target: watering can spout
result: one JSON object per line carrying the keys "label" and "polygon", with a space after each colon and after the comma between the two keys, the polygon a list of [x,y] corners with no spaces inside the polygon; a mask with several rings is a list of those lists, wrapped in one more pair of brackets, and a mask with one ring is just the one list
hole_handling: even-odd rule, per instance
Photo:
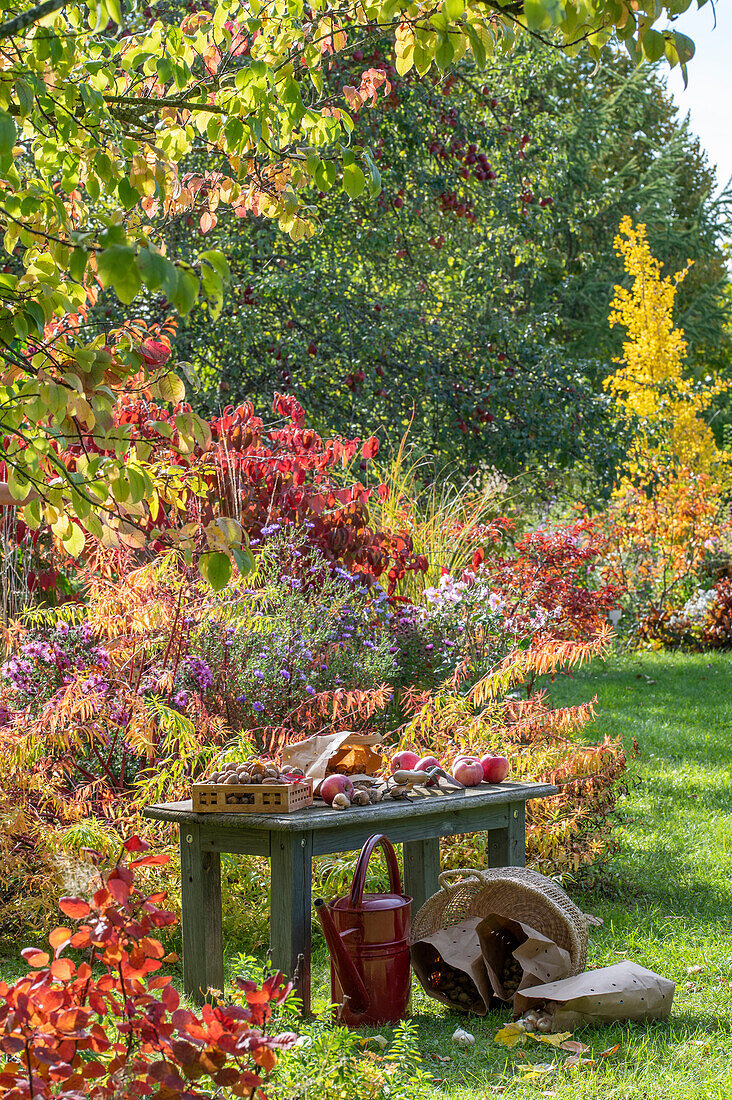
{"label": "watering can spout", "polygon": [[350,1009],[356,1013],[366,1012],[370,1003],[370,998],[363,981],[343,942],[342,938],[336,927],[328,907],[323,899],[317,898],[314,904],[332,960],[343,990],[348,998]]}

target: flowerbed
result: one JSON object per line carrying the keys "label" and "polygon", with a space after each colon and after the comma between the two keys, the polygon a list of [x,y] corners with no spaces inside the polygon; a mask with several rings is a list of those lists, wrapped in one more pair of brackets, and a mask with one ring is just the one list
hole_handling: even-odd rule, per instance
{"label": "flowerbed", "polygon": [[[593,587],[593,572],[601,545],[599,530],[586,521],[519,539],[511,556],[496,545],[474,552],[471,565],[427,588],[418,604],[389,593],[372,574],[333,563],[312,536],[312,527],[281,520],[259,530],[253,571],[214,594],[176,552],[161,553],[151,564],[136,568],[131,551],[97,549],[83,571],[85,603],[32,614],[8,628],[8,654],[1,670],[2,739],[0,755],[7,779],[0,802],[0,860],[4,868],[0,925],[8,929],[36,923],[52,908],[68,868],[83,868],[88,846],[112,852],[125,832],[146,833],[140,811],[147,803],[187,796],[191,782],[225,749],[243,758],[331,728],[380,729],[394,745],[415,744],[449,759],[457,747],[508,751],[516,774],[559,781],[564,793],[553,815],[529,822],[529,856],[559,874],[596,859],[607,847],[607,813],[622,790],[623,748],[612,741],[588,751],[574,736],[592,717],[591,706],[569,713],[548,711],[535,679],[602,651],[609,635],[604,616],[616,597],[611,587]],[[451,860],[463,851],[457,841]]]}

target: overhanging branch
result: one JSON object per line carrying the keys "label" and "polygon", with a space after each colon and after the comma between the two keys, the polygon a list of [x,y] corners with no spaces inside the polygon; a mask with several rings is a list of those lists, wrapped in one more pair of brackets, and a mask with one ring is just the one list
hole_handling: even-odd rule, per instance
{"label": "overhanging branch", "polygon": [[68,0],[43,0],[43,2],[21,13],[0,25],[0,39],[9,38],[21,32],[44,17],[64,7]]}

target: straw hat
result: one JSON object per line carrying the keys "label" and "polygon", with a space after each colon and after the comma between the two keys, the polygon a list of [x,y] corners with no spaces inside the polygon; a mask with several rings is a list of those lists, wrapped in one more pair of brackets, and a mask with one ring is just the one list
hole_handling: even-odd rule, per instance
{"label": "straw hat", "polygon": [[412,921],[411,938],[413,942],[471,917],[483,917],[493,914],[516,920],[543,934],[569,953],[573,974],[581,973],[586,968],[589,925],[598,921],[580,910],[557,884],[537,872],[519,867],[508,867],[485,870],[459,869],[442,872],[439,877],[440,890],[426,901]]}

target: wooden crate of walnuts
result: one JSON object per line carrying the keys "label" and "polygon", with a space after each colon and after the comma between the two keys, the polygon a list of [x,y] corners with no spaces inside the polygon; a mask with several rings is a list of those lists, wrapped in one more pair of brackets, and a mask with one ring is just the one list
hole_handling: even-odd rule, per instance
{"label": "wooden crate of walnuts", "polygon": [[248,813],[252,814],[287,813],[302,809],[313,804],[313,780],[304,777],[298,769],[280,769],[273,762],[254,759],[239,763],[229,762],[214,770],[204,782],[192,784],[192,810],[199,813]]}

